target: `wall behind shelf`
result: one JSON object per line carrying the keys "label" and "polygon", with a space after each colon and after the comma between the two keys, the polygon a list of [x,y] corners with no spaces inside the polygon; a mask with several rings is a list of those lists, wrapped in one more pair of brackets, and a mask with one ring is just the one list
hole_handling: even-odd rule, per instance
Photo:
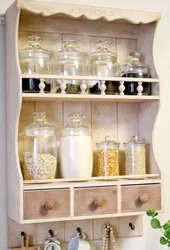
{"label": "wall behind shelf", "polygon": [[[93,2],[86,0],[86,4],[92,5],[111,6],[109,7],[134,9],[150,11],[162,11],[162,19],[158,27],[155,44],[156,46],[155,51],[155,60],[158,74],[161,79],[162,93],[162,102],[159,116],[155,126],[156,129],[154,143],[155,152],[157,156],[157,160],[164,173],[165,204],[165,213],[161,215],[161,219],[165,221],[170,218],[169,209],[170,211],[170,201],[168,193],[170,188],[170,148],[169,144],[170,138],[170,116],[168,115],[170,103],[169,92],[170,94],[170,84],[168,79],[170,79],[170,63],[169,59],[170,51],[170,15],[169,17],[170,4],[169,0],[143,0],[139,1],[133,0],[93,0]],[[0,68],[1,72],[0,75],[2,78],[0,84],[0,112],[1,116],[0,123],[0,165],[0,204],[6,204],[6,194],[5,189],[6,185],[5,180],[6,173],[5,154],[5,112],[4,100],[5,92],[5,84],[4,77],[5,71],[4,64],[5,66],[4,58],[1,57]],[[159,245],[159,240],[160,232],[156,230],[152,230],[150,227],[148,218],[144,216],[144,236],[139,238],[121,239],[118,243],[118,248],[135,250],[136,246],[140,250],[146,249],[147,250],[152,249],[157,250],[167,248]],[[0,240],[1,250],[6,250],[7,235],[5,235],[6,229],[6,207],[1,205],[0,212],[0,224],[3,229],[0,235]],[[0,7],[0,14],[4,14],[6,9],[14,0],[1,0]],[[2,27],[0,27],[0,51],[4,51],[4,43],[3,45],[4,33]],[[63,2],[79,4],[84,4],[84,0],[58,0],[58,2]],[[55,0],[46,0],[48,2]]]}

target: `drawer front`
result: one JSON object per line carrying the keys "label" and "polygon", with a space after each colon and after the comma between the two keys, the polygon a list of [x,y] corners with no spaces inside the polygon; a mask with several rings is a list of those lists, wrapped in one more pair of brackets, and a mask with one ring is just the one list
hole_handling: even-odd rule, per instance
{"label": "drawer front", "polygon": [[97,187],[92,187],[90,188],[79,188],[75,189],[75,216],[95,215],[100,214],[109,214],[116,213],[117,211],[117,187],[103,187],[95,188]]}
{"label": "drawer front", "polygon": [[40,219],[62,217],[66,217],[70,216],[70,191],[67,189],[59,189],[55,190],[51,190],[31,191],[25,191],[24,194],[24,219]]}
{"label": "drawer front", "polygon": [[148,209],[153,207],[159,210],[160,208],[161,210],[161,185],[159,184],[155,184],[153,185],[142,185],[126,186],[122,186],[121,191],[122,189],[122,199],[121,203],[122,207],[122,212],[139,211],[144,211]]}

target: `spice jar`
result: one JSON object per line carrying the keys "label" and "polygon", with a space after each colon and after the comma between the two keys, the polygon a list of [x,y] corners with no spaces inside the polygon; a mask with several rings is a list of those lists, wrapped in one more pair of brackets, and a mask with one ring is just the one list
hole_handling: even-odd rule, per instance
{"label": "spice jar", "polygon": [[[25,48],[21,50],[19,54],[21,70],[23,74],[48,74],[49,72],[50,51],[47,50],[40,47],[41,42],[41,38],[38,36],[34,35],[27,37],[27,43]],[[40,91],[39,87],[40,81],[39,79],[31,78],[23,78],[22,81],[22,91],[25,92],[38,92]],[[46,82],[45,83],[45,87],[44,91],[46,92],[50,92],[50,86],[51,85]]]}
{"label": "spice jar", "polygon": [[[148,66],[146,64],[142,63],[139,61],[140,55],[140,53],[136,52],[131,52],[127,57],[126,63],[121,66],[121,71],[120,76],[123,77],[142,78],[150,78],[150,74]],[[126,82],[125,80],[124,85],[125,87],[124,94],[129,95],[137,95],[138,93],[137,89],[138,85],[138,82],[132,81],[134,82]],[[146,82],[142,82],[143,91],[142,92],[143,95],[150,95],[151,93],[151,83]]]}
{"label": "spice jar", "polygon": [[97,150],[98,168],[98,176],[115,176],[119,175],[119,145],[121,144],[114,142],[116,141],[111,141],[109,136],[106,136],[104,141],[102,141],[99,143],[97,143]]}
{"label": "spice jar", "polygon": [[125,151],[125,174],[128,175],[142,175],[146,174],[146,154],[145,145],[145,141],[139,141],[137,136],[133,136],[131,141],[127,143],[124,143]]}
{"label": "spice jar", "polygon": [[[95,76],[104,77],[114,77],[118,76],[119,72],[119,66],[117,62],[117,58],[116,54],[110,51],[109,50],[110,45],[108,41],[99,41],[96,46],[96,52],[95,52],[90,55],[91,67],[91,74]],[[108,94],[117,94],[118,92],[118,82],[109,81],[105,81],[106,88],[105,93]],[[91,81],[90,83],[89,81],[89,89],[90,93],[99,94],[101,93],[100,87],[102,83],[101,82],[101,81],[96,82]]]}
{"label": "spice jar", "polygon": [[[55,56],[53,64],[53,69],[54,73],[58,75],[73,76],[79,76],[86,75],[86,62],[85,55],[82,53],[76,50],[76,41],[74,40],[67,40],[63,42],[63,47],[65,48],[61,51],[55,53]],[[66,90],[65,88],[66,93],[74,94],[82,92],[81,91],[80,87],[81,83],[81,80],[66,80]],[[61,80],[58,80],[58,83],[61,84]],[[60,87],[57,92],[61,92],[61,91]]]}
{"label": "spice jar", "polygon": [[61,169],[62,177],[67,178],[88,178],[92,176],[93,162],[93,154],[90,127],[88,124],[84,123],[84,116],[80,113],[72,113],[68,116],[70,117],[70,122],[62,129],[62,133],[60,149],[60,153]]}
{"label": "spice jar", "polygon": [[22,169],[23,175],[25,180],[38,180],[53,179],[56,177],[57,163],[57,144],[55,131],[55,127],[51,124],[46,121],[46,116],[45,112],[37,112],[33,113],[33,117],[34,121],[32,124],[25,128],[24,146],[23,157],[23,164]]}

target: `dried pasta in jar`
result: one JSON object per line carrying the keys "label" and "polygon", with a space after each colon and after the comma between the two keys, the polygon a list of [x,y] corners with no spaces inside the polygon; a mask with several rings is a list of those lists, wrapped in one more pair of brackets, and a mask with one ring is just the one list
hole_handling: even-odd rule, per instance
{"label": "dried pasta in jar", "polygon": [[108,136],[104,138],[106,140],[99,143],[97,143],[97,151],[98,169],[98,176],[115,176],[119,175],[119,143],[114,142],[116,141],[111,141],[109,137]]}
{"label": "dried pasta in jar", "polygon": [[129,143],[124,143],[125,151],[125,174],[128,175],[142,175],[146,174],[146,157],[145,142],[143,141],[139,141],[137,136],[134,136],[132,141],[128,142]]}

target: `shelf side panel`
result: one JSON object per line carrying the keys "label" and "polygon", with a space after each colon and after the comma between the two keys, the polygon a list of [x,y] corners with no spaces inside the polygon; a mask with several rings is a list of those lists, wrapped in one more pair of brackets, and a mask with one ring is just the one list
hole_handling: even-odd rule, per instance
{"label": "shelf side panel", "polygon": [[18,37],[18,25],[20,12],[17,8],[17,2],[13,2],[15,3],[7,10],[6,19],[6,96],[7,118],[7,155],[8,177],[8,213],[9,217],[15,220],[20,221],[22,214],[22,177],[19,164],[18,147],[17,139],[18,135],[18,123],[20,111],[21,103],[21,82],[19,69],[18,56],[18,47],[17,43]]}

